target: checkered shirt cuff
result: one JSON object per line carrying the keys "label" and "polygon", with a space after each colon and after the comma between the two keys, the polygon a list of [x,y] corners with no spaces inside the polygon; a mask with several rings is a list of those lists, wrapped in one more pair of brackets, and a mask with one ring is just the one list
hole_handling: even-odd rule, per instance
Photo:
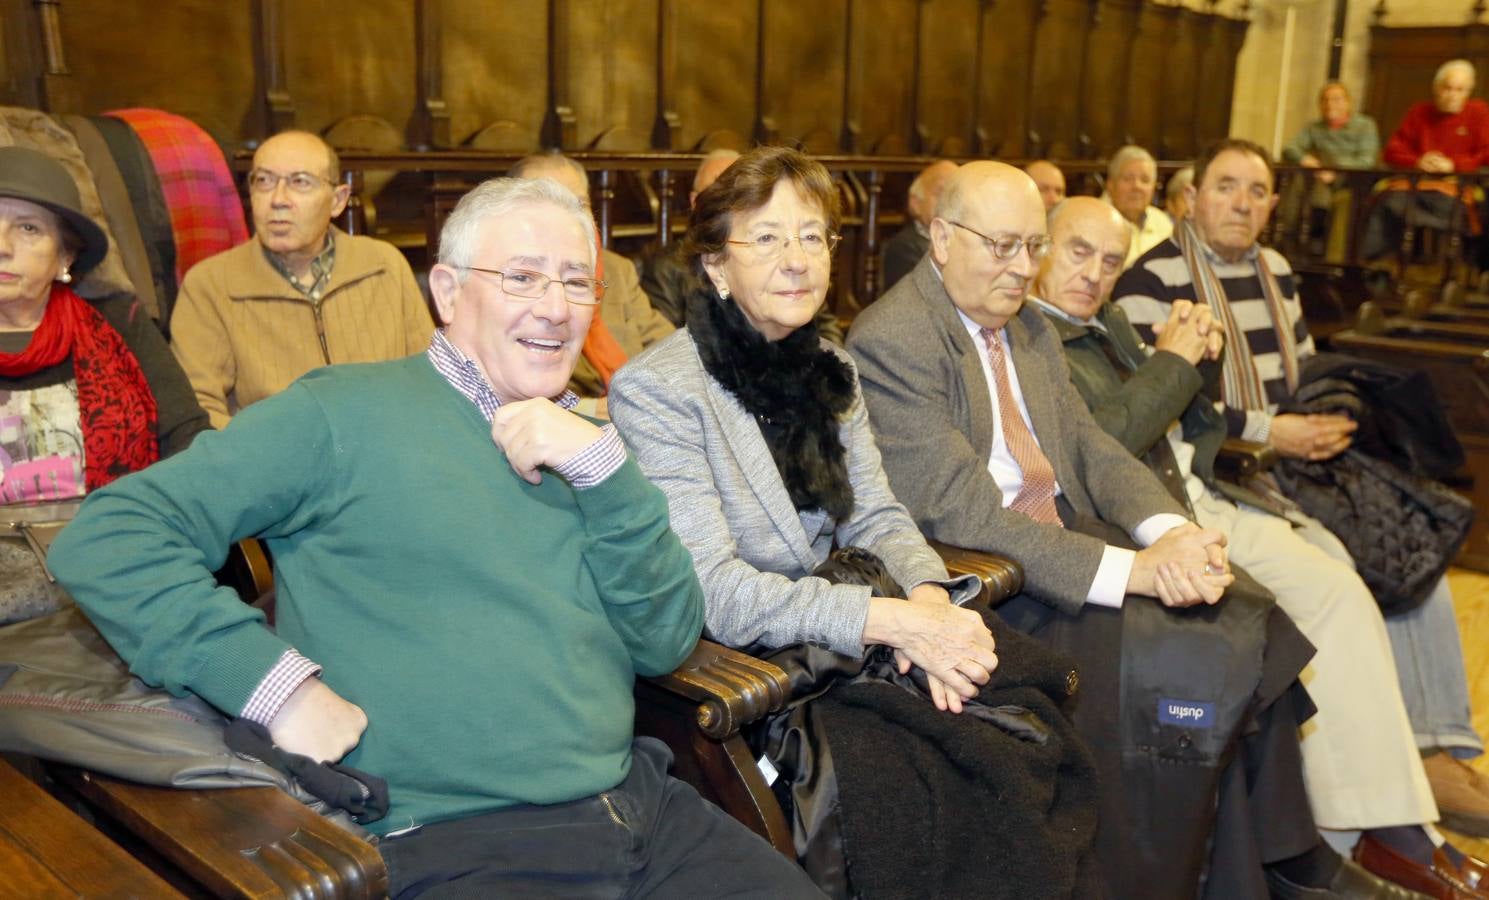
{"label": "checkered shirt cuff", "polygon": [[266,726],[272,721],[291,694],[307,679],[319,673],[322,667],[290,648],[285,651],[252,693],[239,715],[244,718]]}
{"label": "checkered shirt cuff", "polygon": [[621,467],[626,458],[626,448],[613,423],[602,427],[602,436],[560,465],[554,467],[554,471],[576,489],[585,489],[602,483]]}

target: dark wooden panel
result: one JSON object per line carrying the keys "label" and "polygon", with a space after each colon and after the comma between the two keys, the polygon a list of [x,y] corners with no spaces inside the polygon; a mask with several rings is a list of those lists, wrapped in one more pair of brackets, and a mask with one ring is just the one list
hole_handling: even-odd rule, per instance
{"label": "dark wooden panel", "polygon": [[1077,136],[1082,156],[1108,157],[1124,143],[1125,118],[1131,92],[1128,77],[1132,45],[1136,32],[1141,0],[1100,0],[1094,6],[1093,24],[1087,35],[1080,110],[1083,141]]}
{"label": "dark wooden panel", "polygon": [[1029,154],[1063,159],[1079,156],[1080,109],[1078,103],[1090,10],[1088,0],[1046,0],[1036,31],[1034,64],[1030,86],[1033,92],[1030,108],[1030,128],[1038,137],[1037,145],[1029,148]]}
{"label": "dark wooden panel", "polygon": [[[804,144],[811,152],[1023,156],[1046,152],[1065,158],[1098,158],[1131,137],[1163,156],[1186,152],[1227,125],[1235,57],[1245,23],[1142,0],[750,0],[724,5],[681,0],[509,0],[496,12],[483,0],[189,0],[36,6],[27,0],[1,0],[0,99],[34,102],[52,111],[88,113],[122,105],[156,105],[196,119],[229,148],[262,136],[275,124],[319,130],[355,114],[385,119],[411,145],[456,146],[481,133],[481,146],[520,153],[546,142],[613,152],[655,147],[682,151],[749,144],[760,137]],[[44,42],[39,8],[59,22]],[[1426,50],[1424,71],[1453,51]],[[1469,57],[1489,62],[1487,41]],[[189,40],[154,41],[159,34],[191,36]],[[151,46],[149,65],[141,65],[141,46]]]}
{"label": "dark wooden panel", "polygon": [[844,30],[847,24],[847,0],[816,0],[808,4],[793,0],[764,0],[763,122],[783,141],[794,144],[804,142],[817,151],[834,151],[843,125],[845,62]]}
{"label": "dark wooden panel", "polygon": [[445,0],[443,15],[443,83],[453,142],[461,144],[489,125],[501,122],[511,123],[512,140],[526,149],[537,149],[547,101],[548,68],[547,3],[542,0],[504,0],[498,11],[482,0]]}
{"label": "dark wooden panel", "polygon": [[1125,89],[1127,96],[1126,132],[1123,143],[1137,143],[1159,155],[1166,85],[1174,75],[1166,70],[1165,60],[1170,50],[1171,31],[1179,11],[1176,7],[1162,6],[1144,2],[1138,17],[1137,33],[1132,43],[1129,76]]}
{"label": "dark wooden panel", "polygon": [[[132,14],[122,10],[123,3],[67,4],[60,12],[69,75],[49,79],[49,109],[60,112],[94,114],[110,109],[141,106],[162,108],[194,120],[222,143],[230,146],[260,131],[261,114],[257,104],[252,9],[250,2],[224,3],[219,0],[174,0],[168,3],[134,2]],[[190,39],[160,41],[160,35],[190,35]],[[323,45],[329,40],[325,30],[317,30]]]}
{"label": "dark wooden panel", "polygon": [[581,147],[597,147],[608,150],[647,150],[656,106],[656,72],[658,0],[568,0],[568,36],[569,96],[575,119],[576,144]]}
{"label": "dark wooden panel", "polygon": [[981,154],[990,156],[1019,159],[1029,153],[1030,105],[1032,99],[1029,84],[1034,36],[1041,0],[998,0],[984,13],[982,26],[981,79],[978,130],[982,138]]}
{"label": "dark wooden panel", "polygon": [[856,101],[856,107],[848,110],[849,123],[857,122],[859,141],[857,152],[895,153],[908,151],[914,104],[917,0],[852,0],[850,78],[857,79],[858,91],[849,91]]}
{"label": "dark wooden panel", "polygon": [[374,115],[393,124],[401,133],[406,131],[416,106],[416,32],[413,3],[403,0],[297,0],[283,4],[283,32],[287,87],[295,107],[297,126],[318,133],[351,113]]}
{"label": "dark wooden panel", "polygon": [[978,36],[979,0],[922,0],[920,35],[919,71],[917,81],[915,136],[911,146],[923,153],[935,155],[965,155],[971,152],[973,92],[969,88],[976,79],[975,65]]}
{"label": "dark wooden panel", "polygon": [[1187,9],[1176,9],[1172,15],[1174,19],[1163,62],[1162,116],[1158,146],[1148,148],[1161,159],[1187,159],[1195,155],[1195,103],[1201,67],[1196,47],[1202,39],[1202,26],[1206,17]]}
{"label": "dark wooden panel", "polygon": [[1247,29],[1247,22],[1223,17],[1213,17],[1206,26],[1209,36],[1205,54],[1199,64],[1205,73],[1205,77],[1198,79],[1197,105],[1195,115],[1197,144],[1195,150],[1202,150],[1204,146],[1229,134],[1231,114],[1234,91],[1233,86],[1238,57]]}
{"label": "dark wooden panel", "polygon": [[675,107],[680,119],[681,149],[697,147],[710,135],[724,130],[746,141],[752,133],[756,115],[756,61],[759,8],[756,2],[721,4],[697,2],[673,2],[675,49]]}
{"label": "dark wooden panel", "polygon": [[41,67],[38,61],[40,50],[35,39],[34,12],[28,0],[0,0],[0,104],[14,106],[39,107],[41,103],[37,75]]}

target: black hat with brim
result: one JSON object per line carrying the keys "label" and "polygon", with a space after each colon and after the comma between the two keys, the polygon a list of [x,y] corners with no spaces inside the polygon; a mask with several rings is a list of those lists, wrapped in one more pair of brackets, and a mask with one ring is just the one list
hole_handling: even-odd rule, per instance
{"label": "black hat with brim", "polygon": [[101,227],[83,211],[78,188],[72,177],[60,163],[44,153],[18,146],[0,147],[0,197],[21,199],[43,207],[60,217],[80,239],[82,246],[71,266],[73,275],[80,275],[92,269],[105,257],[108,247],[107,239]]}

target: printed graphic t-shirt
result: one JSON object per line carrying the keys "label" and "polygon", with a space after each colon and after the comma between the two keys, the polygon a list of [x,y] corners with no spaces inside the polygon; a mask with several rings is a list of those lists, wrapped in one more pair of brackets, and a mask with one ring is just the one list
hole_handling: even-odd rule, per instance
{"label": "printed graphic t-shirt", "polygon": [[[33,504],[75,499],[84,496],[84,453],[76,381],[70,360],[23,377],[0,377],[0,504]],[[31,337],[31,332],[0,332],[0,353],[23,352]]]}

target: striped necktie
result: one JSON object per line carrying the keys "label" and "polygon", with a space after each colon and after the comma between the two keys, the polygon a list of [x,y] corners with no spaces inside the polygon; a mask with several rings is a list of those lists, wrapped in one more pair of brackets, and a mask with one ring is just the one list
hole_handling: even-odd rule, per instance
{"label": "striped necktie", "polygon": [[1022,471],[1023,483],[1010,508],[1044,524],[1062,525],[1054,503],[1056,482],[1054,470],[1049,460],[1041,450],[1023,419],[1011,388],[1004,349],[998,330],[983,327],[979,333],[988,349],[990,365],[994,378],[1003,435],[1010,452]]}

